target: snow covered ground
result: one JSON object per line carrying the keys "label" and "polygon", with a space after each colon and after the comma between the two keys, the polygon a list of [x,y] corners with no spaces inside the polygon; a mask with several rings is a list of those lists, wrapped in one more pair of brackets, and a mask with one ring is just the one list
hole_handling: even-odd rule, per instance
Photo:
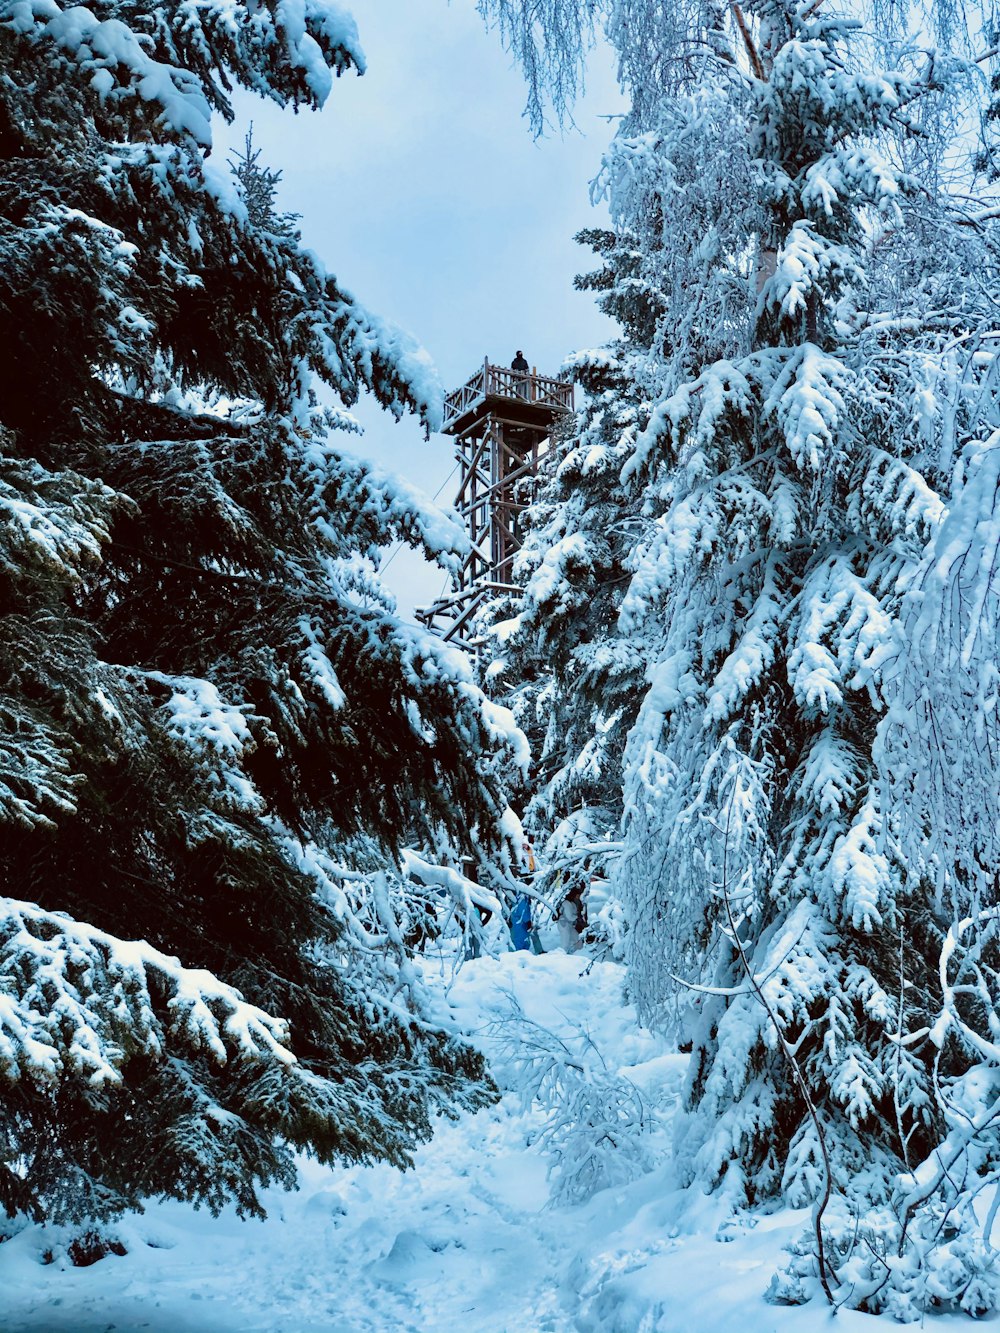
{"label": "snow covered ground", "polygon": [[[128,1252],[80,1269],[68,1264],[61,1233],[30,1227],[0,1245],[0,1330],[4,1333],[133,1333],[467,1333],[815,1333],[829,1327],[830,1313],[821,1303],[795,1309],[768,1305],[762,1297],[783,1245],[802,1231],[806,1215],[786,1213],[746,1226],[727,1224],[718,1199],[683,1197],[671,1184],[668,1123],[684,1063],[636,1025],[635,1015],[622,1000],[620,967],[555,952],[537,957],[522,953],[468,963],[449,992],[457,1017],[497,1058],[498,1074],[509,1071],[509,1038],[536,1022],[578,1045],[585,1031],[606,1060],[622,1068],[660,1118],[647,1144],[657,1163],[634,1182],[601,1191],[584,1205],[564,1206],[552,1203],[544,1153],[544,1110],[525,1108],[513,1091],[488,1110],[442,1125],[407,1174],[385,1166],[332,1170],[304,1162],[298,1194],[273,1193],[267,1222],[242,1222],[229,1212],[217,1219],[179,1204],[159,1204],[119,1228]],[[836,1319],[841,1333],[875,1333],[873,1319],[843,1310]],[[512,998],[528,1019],[510,1024]],[[964,1318],[936,1320],[940,1327],[969,1326]]]}

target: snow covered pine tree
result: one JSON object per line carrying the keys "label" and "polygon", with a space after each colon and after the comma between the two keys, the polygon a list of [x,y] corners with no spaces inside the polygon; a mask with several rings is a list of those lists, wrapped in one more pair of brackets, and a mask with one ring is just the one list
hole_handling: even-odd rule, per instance
{"label": "snow covered pine tree", "polygon": [[578,289],[599,291],[599,306],[622,325],[623,337],[611,347],[578,353],[571,362],[574,376],[588,394],[581,423],[569,439],[556,438],[538,497],[526,512],[524,543],[515,560],[514,575],[525,591],[516,603],[499,599],[490,607],[494,659],[489,673],[534,745],[536,764],[529,787],[525,823],[547,832],[538,887],[557,901],[561,892],[593,873],[606,874],[621,844],[616,840],[622,811],[622,760],[626,738],[638,709],[645,663],[635,645],[616,633],[617,616],[629,577],[624,565],[643,520],[631,510],[631,496],[619,476],[633,448],[640,415],[640,381],[662,303],[658,289],[649,285],[637,237],[591,228],[576,237],[602,257],[602,267],[575,280]]}
{"label": "snow covered pine tree", "polygon": [[295,1148],[330,1158],[405,1160],[438,1106],[479,1104],[489,1093],[479,1057],[405,1002],[398,933],[378,902],[381,933],[360,930],[348,907],[365,871],[394,864],[402,808],[412,811],[412,837],[440,838],[442,829],[478,857],[502,847],[495,763],[510,743],[509,718],[483,700],[460,660],[399,620],[371,568],[377,549],[400,537],[445,559],[462,533],[396,483],[330,446],[325,432],[346,414],[310,406],[313,372],[350,404],[364,385],[396,416],[409,409],[434,426],[439,392],[422,351],[360,308],[286,230],[255,227],[228,173],[208,162],[211,113],[232,114],[225,93],[234,80],[283,104],[321,106],[336,74],[364,67],[353,20],[322,0],[256,4],[62,5],[53,0],[0,2],[0,358],[2,614],[0,636],[0,917],[0,1205],[41,1218],[109,1217],[160,1193],[257,1213],[261,1183],[293,1184]]}
{"label": "snow covered pine tree", "polygon": [[301,215],[279,211],[277,204],[277,192],[283,173],[266,166],[261,162],[262,150],[254,147],[252,122],[245,136],[243,152],[235,154],[230,160],[230,169],[239,184],[240,193],[245,204],[250,222],[256,227],[283,237],[296,236],[296,224]]}
{"label": "snow covered pine tree", "polygon": [[[647,691],[625,752],[625,844],[616,885],[627,909],[631,993],[650,1020],[676,1013],[679,977],[696,984],[684,1021],[693,1052],[678,1154],[691,1183],[725,1190],[736,1207],[774,1201],[815,1205],[815,1229],[774,1291],[776,1299],[804,1300],[822,1284],[829,1298],[906,1317],[949,1302],[979,1314],[998,1303],[993,1249],[975,1235],[975,1193],[997,1181],[998,1050],[988,1033],[996,997],[995,919],[970,946],[971,923],[950,924],[995,893],[996,837],[996,438],[984,445],[975,433],[996,428],[996,365],[975,329],[996,328],[978,273],[996,276],[996,251],[958,228],[932,174],[907,178],[905,136],[949,62],[892,74],[879,67],[905,19],[908,6],[873,6],[871,33],[820,0],[687,5],[619,0],[481,0],[525,65],[536,124],[548,91],[559,109],[573,91],[593,22],[603,20],[633,105],[605,159],[603,179],[622,241],[640,250],[639,283],[664,297],[647,357],[633,357],[631,389],[609,385],[590,412],[622,412],[623,483],[641,527],[622,563],[634,572],[604,658],[647,662]],[[577,499],[590,483],[582,476],[537,530],[573,541],[536,554],[527,607],[570,604],[582,566]],[[917,14],[917,24],[957,27],[952,5]],[[914,216],[933,239],[936,274],[920,253]],[[938,708],[947,726],[944,750],[928,724]],[[969,341],[979,357],[955,362],[955,347]]]}

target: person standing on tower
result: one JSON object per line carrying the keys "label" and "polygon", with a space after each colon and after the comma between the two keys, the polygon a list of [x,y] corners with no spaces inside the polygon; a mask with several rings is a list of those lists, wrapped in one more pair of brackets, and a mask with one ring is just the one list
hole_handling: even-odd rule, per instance
{"label": "person standing on tower", "polygon": [[517,375],[518,381],[515,385],[515,390],[518,396],[528,398],[528,377],[530,369],[529,364],[522,351],[518,349],[511,363],[511,368]]}

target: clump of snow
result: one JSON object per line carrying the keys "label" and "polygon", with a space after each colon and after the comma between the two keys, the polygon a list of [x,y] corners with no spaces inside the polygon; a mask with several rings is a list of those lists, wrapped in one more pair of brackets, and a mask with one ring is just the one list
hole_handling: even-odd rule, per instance
{"label": "clump of snow", "polygon": [[239,708],[225,701],[211,682],[200,678],[167,676],[157,672],[147,672],[147,678],[172,688],[172,694],[165,706],[167,716],[166,729],[175,739],[197,752],[212,750],[220,756],[238,758],[255,744],[245,717]]}

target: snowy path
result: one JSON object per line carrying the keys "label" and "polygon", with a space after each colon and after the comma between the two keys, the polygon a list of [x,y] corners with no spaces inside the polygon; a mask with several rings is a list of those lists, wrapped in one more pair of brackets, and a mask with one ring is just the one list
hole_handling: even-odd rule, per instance
{"label": "snowy path", "polygon": [[[671,1191],[664,1167],[623,1188],[603,1191],[581,1208],[551,1207],[543,1159],[532,1142],[540,1124],[539,1112],[522,1113],[512,1093],[496,1106],[441,1127],[407,1174],[384,1166],[331,1171],[306,1162],[298,1194],[275,1193],[267,1222],[241,1222],[229,1212],[217,1220],[178,1204],[157,1205],[121,1230],[130,1252],[84,1269],[40,1261],[54,1234],[31,1229],[0,1245],[0,1331],[10,1333],[358,1333],[703,1333],[817,1333],[831,1322],[825,1307],[776,1308],[761,1299],[783,1243],[801,1229],[801,1214],[768,1219],[724,1245],[715,1238],[722,1217],[717,1201],[705,1199],[700,1217]],[[629,1069],[640,1087],[676,1088],[684,1064],[635,1027],[634,1014],[620,1002],[621,969],[603,963],[581,978],[586,961],[557,953],[538,958],[522,954],[467,965],[450,997],[463,1023],[479,1032],[513,992],[529,1016],[551,1026],[584,1023],[604,1052]],[[881,1328],[866,1317],[842,1311],[835,1326],[844,1333]]]}

